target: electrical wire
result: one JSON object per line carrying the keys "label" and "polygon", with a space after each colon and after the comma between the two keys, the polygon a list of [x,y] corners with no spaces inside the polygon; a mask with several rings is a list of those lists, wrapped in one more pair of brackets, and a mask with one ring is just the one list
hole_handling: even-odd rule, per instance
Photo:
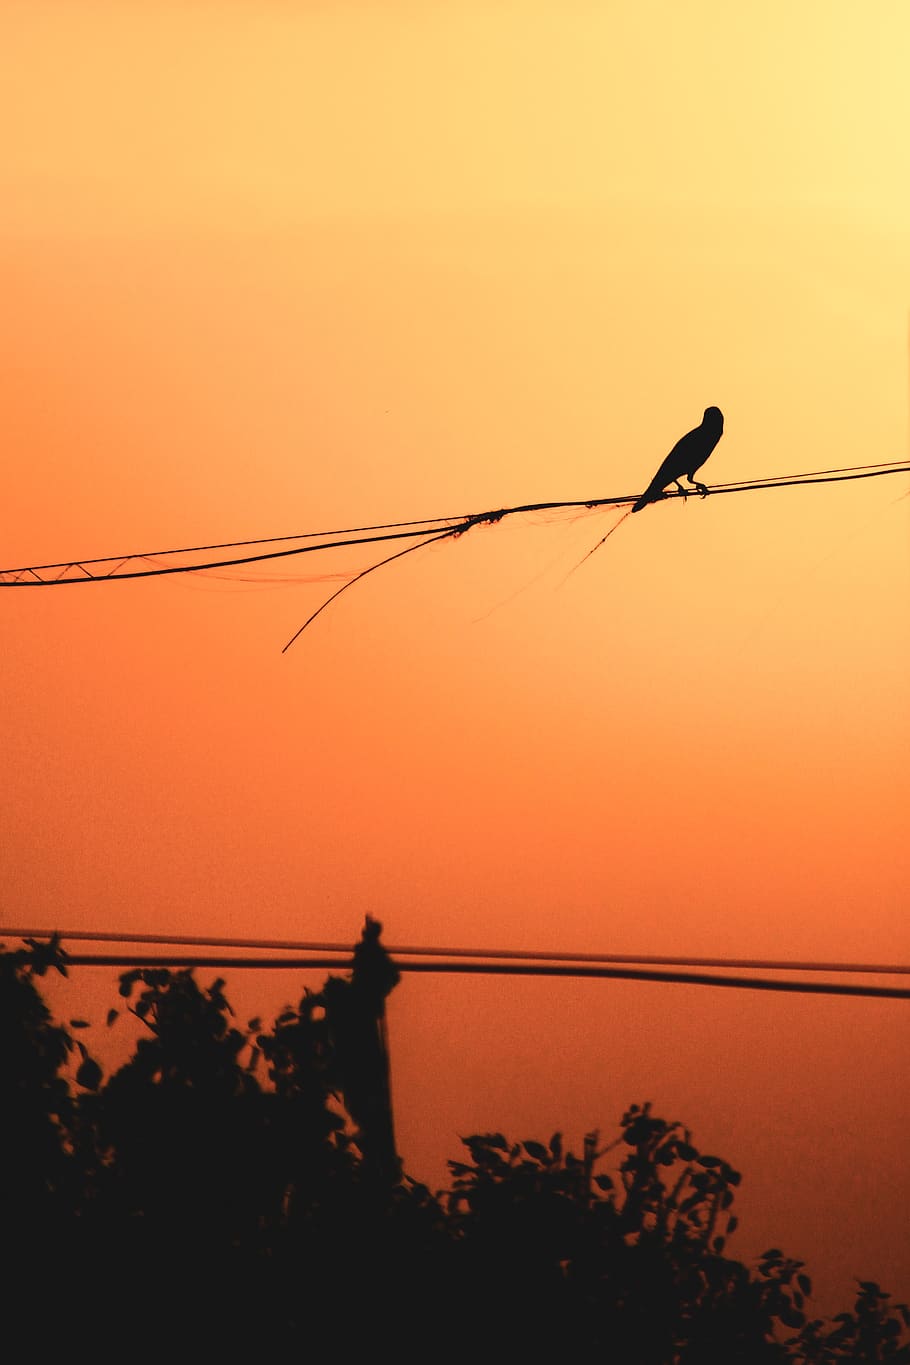
{"label": "electrical wire", "polygon": [[[394,961],[400,972],[589,978],[725,987],[795,993],[910,1000],[910,988],[726,976],[689,972],[663,972],[646,969],[618,968],[547,963],[409,962]],[[335,959],[313,958],[272,959],[205,956],[147,956],[133,957],[99,954],[76,954],[67,957],[67,965],[140,968],[155,967],[197,967],[219,969],[257,969],[310,970],[334,968],[339,965]]]}
{"label": "electrical wire", "polygon": [[[511,949],[492,949],[388,945],[385,950],[393,957],[473,958],[563,963],[632,964],[653,966],[708,967],[727,969],[814,972],[833,974],[897,975],[910,974],[910,964],[881,964],[690,956],[553,952]],[[352,945],[319,941],[166,935],[96,931],[0,927],[0,938],[50,938],[55,934],[63,940],[191,947],[214,947],[249,950],[329,953],[351,956]]]}
{"label": "electrical wire", "polygon": [[[653,970],[653,964],[713,965],[722,968],[774,969],[805,972],[891,974],[909,972],[910,967],[861,964],[787,963],[743,959],[637,958],[627,955],[521,953],[515,950],[490,951],[462,949],[388,948],[391,957],[400,972],[607,979],[883,999],[910,999],[910,988],[903,987],[710,974],[702,972]],[[335,956],[273,957],[239,957],[208,954],[140,955],[77,953],[67,955],[67,965],[79,966],[305,970],[330,970],[346,964]],[[217,940],[194,939],[186,936],[108,935],[86,932],[58,933],[59,939],[74,938],[119,941],[194,943],[237,946],[260,945],[256,940],[235,939]],[[304,945],[316,951],[353,956],[353,948],[329,944],[301,945],[277,941],[294,952]],[[9,930],[0,930],[0,937],[52,937],[45,931]],[[404,961],[404,956],[439,956],[439,961]],[[605,965],[607,963],[652,963],[652,967]],[[484,957],[485,961],[466,961],[466,957]]]}
{"label": "electrical wire", "polygon": [[23,572],[61,568],[70,568],[80,564],[101,565],[111,563],[121,564],[133,559],[146,560],[168,555],[201,553],[220,549],[243,548],[253,546],[324,537],[338,537],[355,535],[367,532],[390,530],[464,520],[468,514],[460,514],[455,517],[438,517],[368,525],[317,532],[303,532],[271,537],[266,537],[215,543],[94,558],[84,558],[32,566],[32,570],[24,569],[6,570],[1,572]]}
{"label": "electrical wire", "polygon": [[[111,558],[100,560],[71,561],[63,565],[35,566],[4,570],[0,570],[0,587],[58,586],[116,581],[219,569],[285,558],[323,550],[409,538],[424,537],[430,533],[425,531],[404,531],[333,541],[258,554],[202,563],[159,566],[138,570],[115,571],[105,575],[92,575],[86,566],[112,562]],[[66,571],[79,569],[84,573],[82,578],[59,577],[48,579],[37,576],[48,569],[61,567]],[[120,564],[139,560],[148,560],[170,552],[153,552],[144,556],[126,556],[120,560]],[[32,578],[3,579],[8,574],[33,574]],[[461,528],[454,527],[452,533]]]}
{"label": "electrical wire", "polygon": [[[541,511],[626,505],[635,501],[638,494],[530,503],[480,513],[450,517],[434,517],[344,529],[219,543],[98,558],[87,558],[0,569],[0,587],[58,586],[113,581],[219,569],[283,558],[324,550],[410,538],[415,539],[457,537],[476,526],[498,522],[504,517]],[[910,462],[897,461],[816,471],[802,474],[765,477],[712,486],[711,495],[861,479],[910,471]],[[320,540],[318,544],[296,545],[273,551],[196,563],[123,569],[124,565],[139,562],[146,563],[168,555],[192,555],[216,549],[237,549],[304,540]],[[687,496],[677,490],[663,494],[666,499]],[[115,565],[108,573],[92,572],[104,565]],[[55,578],[41,577],[54,569],[61,571]],[[65,577],[80,570],[82,577]]]}

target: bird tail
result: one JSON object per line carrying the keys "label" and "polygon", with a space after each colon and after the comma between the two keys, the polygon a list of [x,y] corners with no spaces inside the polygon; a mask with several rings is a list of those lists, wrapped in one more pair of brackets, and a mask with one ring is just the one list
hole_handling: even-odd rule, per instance
{"label": "bird tail", "polygon": [[633,505],[631,509],[633,513],[639,511],[651,502],[658,500],[660,493],[651,486],[643,492]]}

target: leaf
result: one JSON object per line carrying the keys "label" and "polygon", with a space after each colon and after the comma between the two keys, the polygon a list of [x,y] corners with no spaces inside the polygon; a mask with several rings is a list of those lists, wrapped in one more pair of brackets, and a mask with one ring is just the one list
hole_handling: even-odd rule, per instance
{"label": "leaf", "polygon": [[711,1155],[698,1157],[698,1162],[701,1166],[711,1168],[720,1166],[724,1164],[721,1158]]}
{"label": "leaf", "polygon": [[488,1134],[478,1135],[468,1140],[470,1142],[476,1143],[482,1146],[503,1151],[510,1151],[510,1145],[504,1135],[500,1133]]}
{"label": "leaf", "polygon": [[804,1295],[811,1296],[812,1290],[811,1281],[810,1277],[805,1274],[799,1274],[797,1277],[797,1282]]}
{"label": "leaf", "polygon": [[89,1022],[81,1019],[72,1019],[68,1021],[70,1027],[76,1029],[82,1029],[90,1027]]}
{"label": "leaf", "polygon": [[106,1019],[106,1024],[109,1028],[119,1016],[119,1011],[113,1008],[108,1011]]}
{"label": "leaf", "polygon": [[526,1152],[535,1160],[539,1162],[546,1162],[549,1156],[549,1151],[542,1143],[531,1140],[527,1140],[522,1144]]}
{"label": "leaf", "polygon": [[120,978],[119,993],[121,997],[127,998],[131,995],[133,987],[137,982],[141,974],[140,969],[134,969],[130,971],[122,974]]}
{"label": "leaf", "polygon": [[594,1184],[600,1189],[604,1191],[611,1190],[615,1187],[612,1179],[609,1175],[603,1174],[594,1177]]}
{"label": "leaf", "polygon": [[731,1215],[728,1220],[727,1225],[727,1235],[731,1235],[735,1231],[738,1226],[738,1219],[735,1215]]}
{"label": "leaf", "polygon": [[92,1058],[87,1056],[80,1066],[76,1074],[76,1082],[85,1089],[93,1091],[98,1089],[102,1078],[102,1072],[100,1066]]}
{"label": "leaf", "polygon": [[798,1329],[804,1325],[806,1315],[789,1305],[785,1304],[781,1304],[775,1315],[787,1326],[794,1329]]}

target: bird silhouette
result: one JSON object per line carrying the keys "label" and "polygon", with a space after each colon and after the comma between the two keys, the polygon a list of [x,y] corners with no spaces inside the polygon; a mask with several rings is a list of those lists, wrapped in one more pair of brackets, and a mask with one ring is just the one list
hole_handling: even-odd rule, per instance
{"label": "bird silhouette", "polygon": [[708,494],[707,486],[695,480],[694,475],[707,460],[723,434],[724,419],[721,410],[713,405],[705,409],[701,424],[681,437],[664,460],[646,489],[631,508],[631,512],[637,512],[650,503],[662,499],[667,485],[674,481],[685,499],[688,491],[680,481],[684,474],[702,497]]}

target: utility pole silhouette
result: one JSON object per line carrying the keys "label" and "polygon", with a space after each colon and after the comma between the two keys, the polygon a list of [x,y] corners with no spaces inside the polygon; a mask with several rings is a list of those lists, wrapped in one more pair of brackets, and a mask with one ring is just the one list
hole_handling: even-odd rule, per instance
{"label": "utility pole silhouette", "polygon": [[385,1000],[400,980],[400,973],[380,943],[382,924],[367,914],[361,938],[353,953],[353,969],[350,981],[337,977],[328,978],[322,993],[346,1106],[357,1127],[357,1139],[365,1168],[380,1185],[395,1185],[401,1177],[402,1164],[395,1145]]}

